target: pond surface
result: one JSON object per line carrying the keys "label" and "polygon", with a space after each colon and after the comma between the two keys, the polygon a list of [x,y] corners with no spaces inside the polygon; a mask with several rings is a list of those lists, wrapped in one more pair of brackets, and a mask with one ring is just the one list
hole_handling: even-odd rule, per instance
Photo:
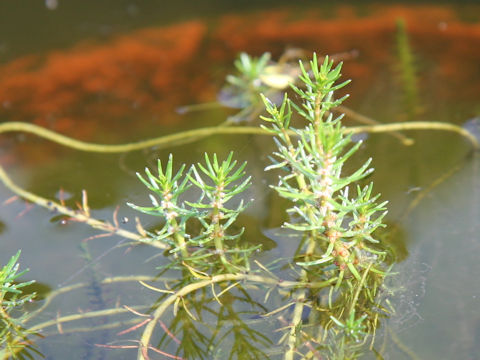
{"label": "pond surface", "polygon": [[[344,61],[343,78],[353,80],[346,90],[351,95],[344,105],[379,122],[419,120],[448,122],[460,125],[480,114],[480,6],[467,3],[407,5],[344,5],[314,6],[309,2],[301,2],[296,6],[269,1],[260,6],[241,6],[228,1],[202,6],[191,1],[178,1],[166,7],[158,1],[145,4],[133,1],[78,2],[57,1],[37,2],[3,2],[0,6],[0,121],[27,121],[85,141],[112,144],[130,142],[196,128],[220,124],[239,110],[218,106],[187,112],[177,111],[183,106],[216,102],[226,75],[234,71],[233,60],[242,51],[258,56],[267,51],[276,59],[288,48],[300,48],[323,55],[354,51],[359,55]],[[398,257],[397,276],[389,286],[400,290],[392,302],[397,311],[381,328],[386,343],[377,345],[385,359],[475,359],[480,350],[480,304],[479,269],[480,158],[471,152],[471,145],[455,133],[421,131],[404,133],[416,142],[409,147],[390,134],[370,135],[351,166],[373,157],[375,191],[389,201],[387,221],[391,226]],[[269,138],[251,135],[216,135],[191,143],[120,154],[92,154],[69,149],[26,133],[2,134],[0,140],[0,163],[17,185],[44,197],[63,201],[72,208],[82,201],[82,190],[86,190],[93,217],[110,221],[116,213],[124,228],[135,231],[135,213],[125,203],[148,204],[148,194],[134,174],[173,153],[176,164],[201,162],[206,151],[223,157],[232,149],[238,159],[248,161],[247,172],[254,177],[248,196],[255,200],[240,220],[248,242],[263,244],[263,251],[256,255],[263,264],[290,254],[297,247],[274,231],[285,221],[284,205],[268,187],[274,175],[263,173],[272,147]],[[88,285],[55,298],[33,323],[73,314],[121,306],[138,306],[145,313],[159,295],[135,282],[99,286],[100,280],[110,276],[140,275],[155,276],[157,265],[165,263],[160,252],[145,246],[127,246],[123,237],[95,237],[101,232],[13,197],[13,193],[2,185],[0,189],[0,263],[4,265],[17,250],[22,248],[21,267],[30,269],[24,280],[36,279],[40,294],[84,281]],[[64,359],[67,351],[70,359],[134,359],[137,350],[99,347],[94,344],[123,345],[138,338],[138,330],[118,335],[135,315],[127,313],[115,318],[116,328],[93,331],[83,330],[113,322],[108,316],[46,328],[37,343],[39,351],[48,359]],[[396,23],[399,18],[405,20],[407,40],[413,57],[413,82],[408,80],[398,47],[401,40]],[[273,321],[258,328],[274,340],[279,338]],[[158,220],[141,214],[141,221],[145,229],[158,225]],[[271,310],[279,299],[254,299]],[[268,351],[270,358],[282,358],[274,344]],[[174,340],[162,350],[176,353]],[[152,352],[151,358],[166,358]],[[347,125],[357,125],[347,117]]]}

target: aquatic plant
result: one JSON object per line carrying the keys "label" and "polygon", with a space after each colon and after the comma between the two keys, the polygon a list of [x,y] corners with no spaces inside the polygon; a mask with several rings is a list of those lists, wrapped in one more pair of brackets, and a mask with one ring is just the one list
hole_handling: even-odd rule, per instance
{"label": "aquatic plant", "polygon": [[[302,73],[300,77],[305,89],[293,85],[293,90],[303,100],[301,105],[294,104],[286,96],[280,107],[263,98],[269,117],[262,117],[271,124],[267,129],[274,134],[277,148],[268,170],[280,169],[284,175],[279,176],[278,185],[272,185],[279,195],[292,201],[293,205],[287,210],[292,220],[282,226],[301,232],[303,236],[295,257],[295,262],[303,268],[300,276],[304,281],[336,279],[329,291],[329,299],[327,304],[330,321],[323,325],[325,330],[334,325],[346,328],[337,318],[341,315],[346,324],[357,324],[347,328],[346,337],[357,341],[365,327],[366,313],[355,318],[360,294],[369,305],[375,304],[375,294],[385,274],[383,269],[384,247],[373,235],[377,228],[384,226],[381,221],[385,214],[385,202],[379,204],[375,202],[379,196],[372,195],[372,183],[363,187],[356,185],[356,196],[350,197],[350,187],[366,177],[374,170],[368,167],[372,159],[367,160],[360,168],[345,176],[342,170],[346,161],[359,149],[361,142],[352,145],[351,135],[346,135],[341,123],[342,116],[334,117],[331,110],[346,98],[334,99],[334,92],[346,85],[349,81],[337,84],[340,77],[341,63],[335,67],[328,57],[319,65],[315,54],[308,70],[301,64]],[[297,333],[302,321],[301,317],[306,298],[306,291],[302,291],[296,296],[304,301],[296,301],[288,343],[287,359],[293,359],[298,344]],[[308,122],[306,127],[298,129],[291,126],[292,109]],[[342,305],[339,314],[329,312],[339,306],[333,304],[332,298]],[[371,306],[364,304],[362,311],[366,312]],[[369,296],[361,290],[365,288],[372,292]],[[350,305],[347,310],[343,309],[346,304]],[[372,322],[370,330],[376,326]]]}
{"label": "aquatic plant", "polygon": [[252,57],[245,53],[241,53],[239,57],[234,64],[240,76],[230,75],[226,76],[227,85],[221,90],[219,98],[222,104],[230,107],[242,109],[239,113],[228,118],[227,121],[232,122],[238,122],[246,119],[252,120],[259,116],[256,110],[261,103],[258,93],[264,92],[268,91],[268,87],[260,79],[266,68],[271,56],[268,52],[258,58]]}
{"label": "aquatic plant", "polygon": [[[247,258],[258,246],[242,249],[237,242],[243,230],[236,234],[230,232],[230,227],[245,208],[242,199],[236,207],[229,208],[226,204],[249,187],[251,177],[244,177],[245,162],[238,167],[231,152],[225,161],[219,162],[215,153],[212,159],[205,153],[205,165],[200,163],[192,166],[184,175],[185,165],[181,166],[177,173],[173,174],[173,158],[171,154],[164,171],[161,161],[158,159],[158,176],[154,175],[147,167],[146,172],[147,179],[137,174],[142,183],[158,197],[150,196],[153,207],[144,207],[128,204],[135,209],[151,215],[160,216],[164,221],[163,228],[147,235],[144,242],[155,242],[160,241],[164,243],[170,254],[179,255],[178,260],[181,264],[191,266],[197,271],[203,272],[219,265],[226,270],[244,270],[248,267]],[[181,200],[182,194],[191,186],[196,187],[201,196],[195,201]],[[189,225],[194,221],[198,226]]]}
{"label": "aquatic plant", "polygon": [[402,99],[404,111],[408,120],[413,120],[420,112],[418,84],[415,56],[412,51],[409,41],[406,26],[404,19],[397,19],[396,24],[396,44],[397,62],[396,66],[398,82],[399,82],[402,89]]}
{"label": "aquatic plant", "polygon": [[[34,293],[24,293],[22,289],[34,283],[33,280],[25,282],[19,282],[18,279],[25,274],[28,270],[19,271],[19,266],[18,261],[21,251],[12,256],[7,264],[0,269],[0,358],[6,354],[11,353],[15,353],[15,347],[22,348],[25,354],[20,357],[29,356],[29,352],[35,351],[31,341],[27,337],[33,333],[24,328],[23,322],[29,313],[21,310],[26,303],[31,302],[35,295]],[[22,345],[12,340],[19,337],[22,341]]]}

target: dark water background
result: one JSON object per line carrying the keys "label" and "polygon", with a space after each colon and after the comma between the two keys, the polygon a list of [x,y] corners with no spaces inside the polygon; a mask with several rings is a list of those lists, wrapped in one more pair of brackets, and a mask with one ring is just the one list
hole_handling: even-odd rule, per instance
{"label": "dark water background", "polygon": [[[269,51],[277,58],[287,47],[301,47],[324,55],[358,49],[358,58],[344,62],[344,77],[352,79],[346,106],[382,122],[414,120],[448,121],[459,125],[480,114],[480,7],[473,2],[411,3],[374,4],[368,2],[322,6],[306,1],[291,6],[286,2],[161,2],[111,1],[93,2],[60,0],[56,5],[51,1],[5,1],[0,4],[0,121],[30,121],[79,139],[112,144],[139,140],[182,130],[221,123],[237,110],[221,108],[183,114],[174,111],[180,106],[215,101],[226,74],[233,72],[233,60],[241,50],[256,55]],[[371,156],[376,170],[372,178],[377,192],[390,201],[388,220],[397,230],[395,239],[401,259],[398,280],[391,287],[403,287],[395,301],[398,312],[389,325],[401,342],[421,359],[475,359],[480,349],[480,292],[478,283],[479,217],[479,159],[465,140],[452,133],[420,131],[408,133],[416,143],[408,148],[389,135],[371,135],[352,163],[352,168]],[[58,199],[61,188],[70,207],[81,200],[81,190],[86,188],[94,217],[109,220],[118,204],[120,218],[136,215],[124,203],[147,204],[147,194],[133,174],[173,151],[177,164],[199,162],[205,152],[225,155],[232,149],[240,160],[246,160],[254,182],[249,195],[256,200],[240,220],[247,227],[246,238],[263,243],[266,251],[257,256],[265,263],[292,250],[292,244],[264,234],[281,225],[284,214],[273,211],[282,206],[266,185],[272,176],[263,172],[271,145],[266,139],[253,136],[215,137],[167,149],[153,149],[120,155],[103,155],[82,153],[24,134],[1,134],[0,161],[17,184],[45,197]],[[99,295],[94,279],[115,275],[152,274],[158,258],[148,261],[153,252],[146,247],[114,248],[122,239],[110,237],[92,240],[87,245],[92,258],[102,257],[88,268],[78,244],[99,233],[83,224],[65,221],[43,209],[17,201],[0,206],[0,263],[4,264],[17,249],[22,249],[21,266],[31,268],[27,276],[52,289],[81,281],[90,282],[90,288],[56,299],[41,319],[114,305],[118,300],[123,304],[150,304],[156,297],[150,290],[134,285],[106,288]],[[91,345],[116,340],[115,331],[81,335],[54,335],[38,342],[40,351],[49,359],[63,359],[67,350],[72,359],[107,358],[132,358],[134,353],[121,350],[101,350]],[[414,61],[416,79],[414,97],[407,95],[398,54],[395,20],[404,18]],[[389,341],[386,358],[397,359],[409,358],[399,345]],[[0,201],[7,201],[13,194],[0,186]],[[153,226],[157,220],[142,216],[144,226]],[[415,207],[411,206],[419,194],[424,195]],[[134,230],[132,220],[124,226]]]}

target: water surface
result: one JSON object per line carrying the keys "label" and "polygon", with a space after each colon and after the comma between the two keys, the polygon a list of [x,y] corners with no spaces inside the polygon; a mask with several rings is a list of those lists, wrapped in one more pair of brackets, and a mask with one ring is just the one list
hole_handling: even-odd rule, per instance
{"label": "water surface", "polygon": [[[357,49],[359,56],[344,63],[344,77],[354,80],[347,90],[351,96],[345,105],[380,122],[431,120],[461,124],[480,113],[478,98],[480,78],[480,29],[478,5],[463,4],[383,5],[368,4],[315,7],[307,3],[292,7],[278,2],[260,7],[244,7],[227,3],[205,6],[179,2],[166,8],[158,3],[117,2],[85,3],[60,1],[54,11],[35,1],[25,8],[11,1],[0,6],[0,120],[32,122],[76,138],[103,143],[129,142],[192,128],[219,124],[239,110],[220,107],[180,115],[176,110],[180,106],[216,101],[226,74],[234,71],[232,62],[241,50],[257,56],[268,50],[275,59],[291,46],[327,55]],[[474,359],[479,350],[480,317],[478,311],[480,295],[475,276],[479,270],[475,255],[478,248],[478,159],[466,141],[453,133],[413,132],[414,146],[407,147],[390,135],[371,135],[351,164],[352,168],[371,156],[376,170],[372,178],[377,192],[390,201],[388,221],[396,227],[400,274],[392,286],[404,288],[394,302],[400,314],[391,318],[381,331],[387,335],[384,358],[445,358]],[[15,182],[30,191],[51,199],[62,197],[70,207],[81,200],[81,190],[86,189],[94,217],[109,220],[119,205],[118,218],[130,219],[123,227],[134,230],[134,213],[125,203],[147,204],[147,193],[133,174],[174,152],[175,162],[190,164],[201,160],[205,151],[223,156],[233,149],[240,160],[248,160],[247,170],[255,179],[248,195],[255,200],[240,220],[247,228],[246,241],[263,243],[265,250],[256,256],[265,264],[294,250],[292,243],[271,233],[283,223],[285,204],[267,188],[274,175],[264,173],[271,142],[257,136],[217,136],[179,146],[114,155],[85,154],[25,134],[1,134],[0,161]],[[22,249],[21,265],[31,269],[25,279],[33,278],[53,290],[85,280],[90,286],[57,298],[37,321],[74,313],[124,305],[151,305],[157,295],[135,283],[98,288],[98,279],[115,275],[156,274],[155,267],[165,261],[144,246],[126,247],[119,236],[96,238],[87,242],[88,254],[79,247],[83,240],[97,236],[100,232],[19,200],[7,201],[14,195],[2,185],[0,192],[1,249],[0,260],[4,264],[17,249]],[[37,345],[46,358],[61,359],[67,350],[72,359],[115,358],[131,359],[136,351],[98,348],[93,345],[135,338],[139,332],[117,335],[126,325],[110,330],[69,334],[67,323],[62,329],[49,328]],[[403,81],[396,22],[400,17],[405,21],[408,40],[413,56],[414,91]],[[76,327],[100,326],[111,321],[107,318],[77,323]],[[142,223],[147,227],[159,224],[156,219],[142,215]],[[265,323],[263,333],[271,333],[278,324]],[[273,299],[264,306],[273,308],[281,299]],[[174,342],[165,349],[175,353]],[[271,358],[278,357],[273,346]],[[387,327],[396,335],[389,337]]]}

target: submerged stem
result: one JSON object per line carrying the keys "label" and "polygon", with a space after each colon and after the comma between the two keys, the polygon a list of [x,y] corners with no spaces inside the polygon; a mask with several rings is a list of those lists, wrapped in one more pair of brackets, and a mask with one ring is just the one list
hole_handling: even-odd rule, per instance
{"label": "submerged stem", "polygon": [[306,288],[307,286],[311,288],[321,288],[326,287],[334,283],[337,279],[333,278],[323,282],[310,283],[289,281],[280,281],[274,278],[268,278],[263,276],[241,273],[239,274],[223,274],[214,276],[209,279],[193,283],[185,286],[177,292],[173,294],[163,301],[159,307],[154,311],[152,319],[147,325],[141,337],[139,349],[137,357],[138,360],[148,360],[145,356],[145,352],[149,347],[151,337],[158,321],[166,310],[177,300],[197,290],[211,286],[213,284],[228,281],[247,281],[253,283],[259,283],[286,288],[295,287]]}
{"label": "submerged stem", "polygon": [[[23,189],[17,185],[9,178],[4,169],[0,165],[0,178],[6,187],[19,196],[26,200],[43,207],[53,212],[57,212],[67,216],[77,221],[85,223],[92,227],[112,234],[121,236],[125,238],[140,242],[145,238],[141,235],[121,228],[108,222],[95,219],[85,212],[78,210],[74,210],[52,200],[47,199]],[[149,244],[163,249],[166,248],[162,243],[149,243]]]}
{"label": "submerged stem", "polygon": [[[188,140],[195,141],[208,136],[223,134],[223,135],[238,134],[267,135],[272,136],[271,132],[265,130],[258,127],[250,126],[224,126],[206,127],[180,132],[174,134],[161,136],[147,140],[131,143],[110,145],[90,143],[74,139],[36,125],[22,122],[5,122],[0,125],[0,133],[15,132],[23,132],[30,133],[76,150],[89,152],[108,153],[121,153],[140,150],[152,147],[173,146],[176,142]],[[360,133],[364,132],[375,133],[415,130],[437,130],[454,132],[466,138],[471,144],[476,149],[480,148],[480,144],[476,137],[463,128],[457,125],[443,122],[427,121],[412,121],[408,122],[373,125],[366,126],[346,127],[345,133]],[[295,135],[291,131],[289,135]]]}

